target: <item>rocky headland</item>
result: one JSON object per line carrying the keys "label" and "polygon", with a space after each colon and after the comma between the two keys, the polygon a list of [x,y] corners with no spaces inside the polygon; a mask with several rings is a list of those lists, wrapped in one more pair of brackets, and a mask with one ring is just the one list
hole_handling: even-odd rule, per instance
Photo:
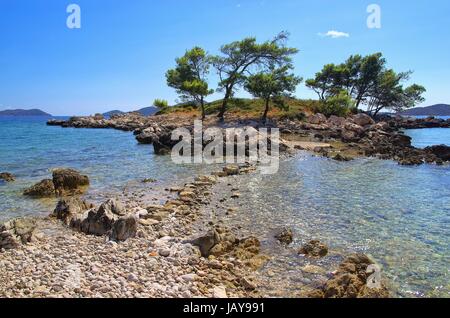
{"label": "rocky headland", "polygon": [[[266,125],[262,125],[259,120],[231,114],[224,123],[218,122],[215,117],[210,116],[203,123],[204,129],[211,127],[217,127],[221,129],[232,127],[279,128],[283,136],[282,151],[288,147],[306,150],[341,161],[346,161],[363,156],[394,160],[403,165],[418,165],[426,163],[442,164],[449,161],[450,153],[450,146],[438,145],[424,149],[419,149],[412,146],[411,139],[403,133],[403,129],[424,128],[450,128],[450,121],[436,118],[417,119],[398,117],[380,117],[376,121],[364,114],[360,113],[346,118],[334,116],[328,118],[321,114],[312,114],[304,120],[275,118]],[[112,116],[109,120],[100,115],[85,117],[73,117],[66,121],[49,120],[48,125],[79,128],[111,128],[126,131],[133,131],[136,136],[137,142],[145,144],[153,144],[156,154],[167,154],[176,142],[171,140],[171,133],[173,129],[181,127],[192,129],[195,116],[171,114],[167,115],[146,117],[135,113]]]}

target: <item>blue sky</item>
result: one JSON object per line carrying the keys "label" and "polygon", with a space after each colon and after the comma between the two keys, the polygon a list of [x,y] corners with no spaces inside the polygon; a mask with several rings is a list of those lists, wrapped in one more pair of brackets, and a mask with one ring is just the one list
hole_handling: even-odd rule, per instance
{"label": "blue sky", "polygon": [[[113,109],[132,110],[151,105],[154,98],[164,98],[173,103],[177,97],[174,91],[166,86],[164,74],[174,63],[174,58],[183,54],[186,49],[198,44],[215,55],[221,45],[248,36],[255,36],[261,41],[269,39],[282,30],[291,32],[289,44],[301,50],[295,59],[296,73],[305,78],[311,77],[327,63],[344,61],[350,54],[382,52],[391,67],[398,71],[415,70],[412,80],[428,88],[426,105],[438,103],[450,103],[449,75],[450,71],[450,40],[448,22],[450,11],[450,0],[415,1],[309,0],[128,0],[0,0],[0,109],[15,108],[40,108],[56,115],[89,114]],[[382,29],[369,29],[366,24],[367,16],[366,9],[371,2],[381,6]],[[73,2],[81,7],[81,30],[68,29],[66,8]],[[300,98],[315,98],[314,94],[301,84],[295,94]],[[324,36],[329,30],[349,33],[348,37],[333,38]],[[210,85],[216,86],[216,78],[212,73]],[[219,94],[209,99],[220,98]]]}

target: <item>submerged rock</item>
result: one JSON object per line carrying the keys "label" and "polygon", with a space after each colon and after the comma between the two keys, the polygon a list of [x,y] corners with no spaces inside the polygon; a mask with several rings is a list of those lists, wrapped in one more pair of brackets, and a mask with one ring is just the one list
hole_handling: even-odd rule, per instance
{"label": "submerged rock", "polygon": [[280,243],[288,245],[292,243],[293,241],[293,233],[291,229],[287,228],[278,229],[274,236]]}
{"label": "submerged rock", "polygon": [[338,161],[345,162],[353,160],[353,158],[349,157],[346,156],[339,153],[335,155],[332,158],[333,160]]}
{"label": "submerged rock", "polygon": [[313,240],[302,246],[298,253],[310,257],[325,257],[328,253],[328,247],[324,244],[321,242],[317,240]]}
{"label": "submerged rock", "polygon": [[26,196],[41,198],[50,197],[55,196],[55,188],[52,180],[48,179],[45,179],[29,188],[25,190],[24,190],[23,194]]}
{"label": "submerged rock", "polygon": [[[377,278],[372,270],[368,267],[375,264],[370,258],[363,254],[354,254],[345,259],[340,265],[333,278],[329,279],[322,287],[314,291],[310,296],[318,298],[388,298],[390,295],[388,290],[385,285],[381,280],[381,274]],[[381,281],[376,282],[370,281],[374,277]]]}
{"label": "submerged rock", "polygon": [[13,249],[18,247],[22,244],[25,244],[31,242],[36,228],[36,220],[31,218],[19,218],[7,222],[0,225],[0,249]]}
{"label": "submerged rock", "polygon": [[0,180],[4,180],[6,182],[11,182],[15,181],[15,176],[10,173],[6,172],[2,172],[1,174],[0,172]]}

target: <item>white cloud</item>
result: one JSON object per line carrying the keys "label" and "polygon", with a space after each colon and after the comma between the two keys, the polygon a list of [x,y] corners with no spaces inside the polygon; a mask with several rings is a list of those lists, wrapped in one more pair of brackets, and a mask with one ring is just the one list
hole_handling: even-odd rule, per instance
{"label": "white cloud", "polygon": [[342,37],[349,38],[351,34],[347,33],[334,30],[331,30],[326,33],[320,33],[318,34],[323,37],[340,38],[344,38]]}

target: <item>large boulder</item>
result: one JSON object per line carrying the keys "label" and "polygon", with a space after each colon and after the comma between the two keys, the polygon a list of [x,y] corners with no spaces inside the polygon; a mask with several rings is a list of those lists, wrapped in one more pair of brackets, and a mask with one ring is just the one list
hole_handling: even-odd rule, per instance
{"label": "large boulder", "polygon": [[363,127],[366,126],[375,124],[375,121],[369,116],[366,114],[361,113],[354,115],[352,118],[353,122],[358,125]]}
{"label": "large boulder", "polygon": [[308,121],[310,124],[319,125],[327,122],[327,120],[326,116],[320,113],[318,113],[313,115],[308,118]]}
{"label": "large boulder", "polygon": [[137,232],[137,228],[138,222],[135,216],[131,215],[130,216],[124,217],[119,218],[113,225],[112,230],[112,232],[110,236],[110,239],[117,241],[126,241],[127,239],[135,237]]}
{"label": "large boulder", "polygon": [[24,190],[23,194],[26,196],[34,197],[38,198],[42,198],[55,196],[55,188],[52,180],[48,179],[45,179],[29,188],[25,190]]}
{"label": "large boulder", "polygon": [[337,117],[339,116],[332,115],[328,120],[328,122],[331,126],[340,127],[344,126],[346,122],[346,119],[342,117]]}
{"label": "large boulder", "polygon": [[0,249],[13,249],[18,247],[22,244],[26,244],[32,240],[36,227],[36,220],[31,218],[19,218],[7,222],[0,225]]}
{"label": "large boulder", "polygon": [[93,208],[93,206],[85,201],[78,198],[64,198],[59,201],[52,215],[54,217],[61,221],[67,225],[71,224],[72,220],[78,217],[83,214],[88,210]]}
{"label": "large boulder", "polygon": [[344,127],[345,127],[346,130],[355,132],[358,136],[362,135],[364,132],[364,128],[361,126],[353,123],[347,122],[349,123],[346,123]]}
{"label": "large boulder", "polygon": [[15,181],[15,176],[10,173],[6,172],[2,172],[1,174],[0,172],[0,180],[2,180],[6,182],[11,182]]}
{"label": "large boulder", "polygon": [[199,237],[191,241],[190,243],[195,246],[199,247],[201,254],[203,257],[207,257],[210,255],[210,251],[214,246],[220,242],[220,237],[216,230],[211,230],[206,233],[206,234]]}
{"label": "large boulder", "polygon": [[81,175],[78,171],[71,169],[55,169],[53,172],[53,181],[56,193],[61,196],[63,195],[77,193],[82,193],[85,187],[89,186],[89,178],[85,175]]}
{"label": "large boulder", "polygon": [[115,213],[116,211],[116,201],[111,199],[104,203],[96,210],[90,210],[87,214],[85,218],[81,221],[79,230],[87,234],[95,235],[100,236],[110,234],[114,224],[120,217],[120,215]]}
{"label": "large boulder", "polygon": [[155,129],[152,127],[150,127],[137,134],[136,138],[139,143],[144,144],[152,144],[158,137],[156,133],[155,134]]}

